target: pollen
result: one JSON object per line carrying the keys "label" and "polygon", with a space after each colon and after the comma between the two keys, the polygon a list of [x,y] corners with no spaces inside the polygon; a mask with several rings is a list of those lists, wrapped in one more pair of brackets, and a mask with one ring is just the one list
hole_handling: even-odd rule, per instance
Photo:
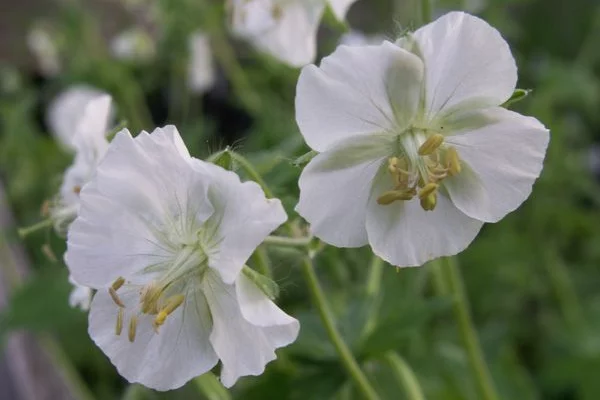
{"label": "pollen", "polygon": [[135,340],[137,328],[137,316],[133,315],[135,316],[132,316],[129,323],[128,335],[128,339],[132,344]]}
{"label": "pollen", "polygon": [[429,155],[433,153],[440,147],[444,140],[444,136],[440,134],[436,133],[428,137],[422,144],[418,149],[418,153],[420,156]]}
{"label": "pollen", "polygon": [[118,306],[122,308],[125,308],[125,306],[117,294],[115,289],[112,287],[110,287],[108,291],[114,303]]}
{"label": "pollen", "polygon": [[445,157],[449,175],[452,176],[458,175],[461,171],[461,166],[460,159],[458,153],[454,147],[449,147],[446,151]]}
{"label": "pollen", "polygon": [[123,326],[124,310],[123,308],[119,308],[118,311],[116,323],[115,328],[115,335],[119,336],[121,334]]}
{"label": "pollen", "polygon": [[153,326],[156,332],[158,332],[158,328],[163,325],[169,315],[173,313],[183,302],[185,298],[184,295],[179,294],[173,296],[168,299],[166,305],[158,313],[153,322]]}

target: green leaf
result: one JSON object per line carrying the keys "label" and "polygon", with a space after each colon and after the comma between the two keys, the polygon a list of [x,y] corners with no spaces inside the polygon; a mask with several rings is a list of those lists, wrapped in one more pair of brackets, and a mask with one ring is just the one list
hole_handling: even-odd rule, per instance
{"label": "green leaf", "polygon": [[522,100],[529,95],[532,91],[531,89],[519,89],[517,88],[506,102],[502,104],[502,107],[507,108],[511,105]]}

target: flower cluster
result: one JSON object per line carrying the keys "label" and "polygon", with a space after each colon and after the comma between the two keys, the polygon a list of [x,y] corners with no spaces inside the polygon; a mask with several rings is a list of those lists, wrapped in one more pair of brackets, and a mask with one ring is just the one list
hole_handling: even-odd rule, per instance
{"label": "flower cluster", "polygon": [[[261,374],[267,363],[276,358],[275,350],[295,341],[300,323],[279,308],[260,282],[268,279],[249,269],[245,263],[266,237],[288,219],[279,199],[268,199],[257,182],[242,182],[235,173],[192,157],[175,127],[169,126],[133,137],[125,128],[109,143],[106,137],[111,115],[111,97],[82,88],[63,99],[51,111],[57,134],[67,148],[75,150],[75,161],[67,171],[58,197],[50,211],[57,230],[68,235],[65,259],[75,286],[70,303],[86,308],[95,289],[89,316],[89,334],[126,379],[161,391],[177,388],[221,363],[221,382],[229,388],[242,376]],[[313,235],[336,247],[370,246],[376,255],[396,266],[418,266],[436,257],[456,254],[468,246],[485,222],[497,222],[525,201],[541,171],[550,134],[535,118],[523,116],[502,107],[516,89],[517,69],[507,43],[486,21],[455,11],[393,42],[374,39],[374,45],[342,45],[319,64],[303,67],[297,84],[296,119],[305,141],[317,154],[299,176],[300,198],[295,210],[309,223]],[[233,31],[290,65],[303,66],[316,58],[315,34],[327,6],[342,21],[353,0],[231,0],[230,8]],[[206,91],[215,79],[207,35],[195,32],[189,41],[192,65],[188,75],[193,91]]]}

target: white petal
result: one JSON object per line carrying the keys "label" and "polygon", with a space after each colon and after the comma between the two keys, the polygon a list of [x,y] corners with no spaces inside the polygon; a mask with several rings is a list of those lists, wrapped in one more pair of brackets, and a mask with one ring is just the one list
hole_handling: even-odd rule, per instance
{"label": "white petal", "polygon": [[214,233],[211,239],[215,243],[215,247],[209,251],[209,266],[219,273],[224,282],[230,283],[234,282],[247,260],[259,244],[274,230],[288,219],[279,199],[267,199],[259,185],[250,181],[242,183],[238,175],[215,165],[198,160],[193,160],[196,170],[204,171],[211,176],[212,183],[208,192],[208,196],[215,210],[213,217],[208,221],[206,230]]}
{"label": "white petal", "polygon": [[[267,363],[276,358],[275,349],[293,342],[296,338],[298,333],[298,322],[279,311],[275,314],[262,316],[256,320],[251,321],[243,317],[240,307],[241,300],[237,296],[235,286],[224,284],[215,273],[207,272],[204,282],[204,289],[213,319],[213,329],[210,339],[214,349],[222,362],[221,379],[224,386],[231,387],[240,377],[248,375],[258,375],[262,373]],[[265,312],[273,313],[276,307],[261,307]],[[255,316],[247,307],[246,311],[248,315]],[[240,275],[240,279],[245,279],[244,275]]]}
{"label": "white petal", "polygon": [[451,12],[416,31],[414,37],[418,43],[426,68],[426,94],[427,110],[432,117],[439,113],[448,114],[457,108],[468,106],[473,107],[499,106],[513,94],[517,79],[517,68],[509,47],[498,31],[486,22],[476,17],[460,12]]}
{"label": "white petal", "polygon": [[92,297],[92,291],[90,288],[77,284],[69,275],[69,281],[73,287],[69,297],[69,305],[74,308],[77,307],[84,311],[89,310]]}
{"label": "white petal", "polygon": [[72,141],[78,126],[88,102],[104,94],[104,93],[94,88],[86,86],[75,86],[57,95],[50,105],[47,116],[47,120],[51,131],[62,145],[70,149],[74,148]]}
{"label": "white petal", "polygon": [[138,305],[139,295],[136,288],[127,290],[123,288],[117,293],[126,306],[121,335],[117,336],[115,331],[118,308],[105,289],[98,291],[93,299],[89,320],[89,333],[94,341],[110,359],[121,375],[131,382],[139,383],[156,390],[168,390],[178,388],[191,379],[208,371],[217,363],[218,359],[210,343],[211,318],[205,298],[199,291],[186,296],[186,302],[169,316],[156,334],[152,326],[153,316],[143,314],[138,316],[135,339],[132,344],[128,338],[129,321]]}
{"label": "white petal", "polygon": [[334,14],[338,20],[343,21],[345,18],[348,10],[352,4],[356,2],[356,0],[328,0],[329,4],[333,10]]}
{"label": "white petal", "polygon": [[257,48],[292,66],[300,67],[313,61],[316,54],[316,33],[324,8],[323,1],[305,0],[294,0],[282,3],[278,3],[271,0],[260,0],[249,2],[242,0],[234,2],[233,29],[240,36],[245,37],[254,43]]}
{"label": "white petal", "polygon": [[457,209],[447,197],[442,194],[438,195],[437,206],[433,211],[424,211],[416,198],[409,201],[398,201],[388,205],[380,205],[375,201],[381,193],[391,189],[391,180],[386,170],[382,168],[376,177],[373,187],[373,193],[369,203],[366,223],[369,241],[374,253],[391,264],[399,267],[419,266],[432,259],[457,254],[466,248],[472,241],[484,223],[467,216]]}
{"label": "white petal", "polygon": [[389,42],[376,46],[363,46],[359,47],[339,46],[336,51],[322,61],[320,67],[312,65],[303,68],[297,85],[296,104],[296,119],[301,132],[310,147],[321,152],[326,150],[340,140],[353,136],[393,130],[400,130],[409,123],[417,108],[419,101],[423,72],[423,65],[420,59],[414,55]]}
{"label": "white petal", "polygon": [[214,84],[216,80],[216,75],[210,42],[208,35],[202,32],[194,32],[189,39],[189,48],[190,56],[188,74],[188,82],[191,90],[196,93],[203,93],[209,90]]}
{"label": "white petal", "polygon": [[300,196],[296,211],[311,224],[311,233],[328,243],[338,247],[357,247],[367,244],[367,234],[365,226],[366,213],[372,182],[383,160],[392,154],[394,135],[380,134],[365,135],[347,140],[333,148],[314,157],[303,171],[299,180]]}
{"label": "white petal", "polygon": [[[120,276],[127,276],[150,265],[166,261],[178,250],[182,240],[196,240],[197,228],[207,220],[214,211],[208,199],[208,177],[192,168],[189,155],[174,127],[165,127],[150,135],[144,132],[133,140],[126,130],[118,133],[103,160],[98,167],[95,178],[80,192],[81,208],[78,219],[71,226],[68,238],[68,248],[65,259],[73,275],[78,282],[94,288],[105,287]],[[171,234],[178,234],[176,238],[170,237]]]}
{"label": "white petal", "polygon": [[[475,120],[476,128],[464,130],[446,138],[446,143],[455,146],[462,161],[468,167],[464,173],[445,179],[444,183],[454,204],[463,212],[471,217],[487,222],[496,222],[515,209],[530,195],[534,181],[538,178],[543,166],[543,162],[549,139],[549,132],[538,120],[501,108],[494,109],[473,113],[471,117]],[[482,119],[487,119],[491,124],[481,126]]]}

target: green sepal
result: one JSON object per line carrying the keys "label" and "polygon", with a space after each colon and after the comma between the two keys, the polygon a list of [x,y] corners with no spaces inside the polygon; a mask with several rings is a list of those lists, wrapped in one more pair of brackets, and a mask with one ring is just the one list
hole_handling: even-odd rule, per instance
{"label": "green sepal", "polygon": [[226,147],[225,149],[215,153],[208,157],[207,161],[219,166],[227,170],[233,171],[235,169],[235,165],[234,160],[229,147]]}
{"label": "green sepal", "polygon": [[301,167],[305,165],[313,159],[319,153],[316,151],[312,150],[295,159],[291,162],[293,166],[297,167]]}
{"label": "green sepal", "polygon": [[521,89],[517,88],[506,102],[502,104],[502,107],[507,108],[514,103],[521,101],[531,93],[532,89]]}
{"label": "green sepal", "polygon": [[242,270],[243,274],[255,283],[257,286],[270,300],[274,301],[278,298],[279,294],[279,287],[274,281],[267,277],[261,274],[247,266],[244,266]]}

